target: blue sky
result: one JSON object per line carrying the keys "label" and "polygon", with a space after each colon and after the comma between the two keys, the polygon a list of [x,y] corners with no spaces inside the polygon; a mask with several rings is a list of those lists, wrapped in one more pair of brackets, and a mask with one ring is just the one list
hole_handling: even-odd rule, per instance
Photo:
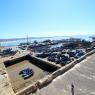
{"label": "blue sky", "polygon": [[91,35],[95,34],[95,0],[0,0],[0,38],[13,38],[26,37],[26,35],[30,36],[31,37],[57,36],[62,36],[81,35]]}

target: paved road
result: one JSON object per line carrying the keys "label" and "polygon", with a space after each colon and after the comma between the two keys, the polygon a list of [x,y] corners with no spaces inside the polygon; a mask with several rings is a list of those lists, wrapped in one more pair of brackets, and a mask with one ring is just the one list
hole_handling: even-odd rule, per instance
{"label": "paved road", "polygon": [[[73,68],[64,74],[60,76],[55,79],[54,79],[52,83],[45,87],[40,90],[39,90],[35,93],[30,95],[72,95],[71,91],[72,87],[74,91],[74,95],[95,95],[95,54],[93,54],[93,55],[89,57],[80,63],[78,64]],[[71,86],[73,83],[74,88]]]}

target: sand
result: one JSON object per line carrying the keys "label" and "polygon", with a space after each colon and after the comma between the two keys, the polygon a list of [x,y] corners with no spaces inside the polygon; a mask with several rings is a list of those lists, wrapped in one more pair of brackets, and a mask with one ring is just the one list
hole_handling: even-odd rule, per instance
{"label": "sand", "polygon": [[[14,65],[7,67],[7,71],[9,75],[10,81],[12,85],[14,90],[17,91],[18,91],[33,83],[42,78],[46,75],[46,71],[45,73],[43,70],[29,62],[30,61],[26,60],[21,62],[20,62]],[[19,74],[20,71],[26,68],[30,68],[33,69],[34,73],[34,75],[33,76],[29,78],[24,80]]]}

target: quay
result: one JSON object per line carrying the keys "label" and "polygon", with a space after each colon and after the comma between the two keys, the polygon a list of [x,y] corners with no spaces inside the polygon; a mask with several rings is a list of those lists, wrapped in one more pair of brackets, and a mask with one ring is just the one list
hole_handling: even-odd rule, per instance
{"label": "quay", "polygon": [[42,89],[38,90],[37,92],[32,94],[32,93],[29,95],[72,95],[71,88],[72,83],[74,86],[74,91],[75,95],[95,95],[95,54],[94,54],[90,56],[85,59],[81,62],[77,64],[71,69],[65,73],[59,76],[55,79],[52,82],[52,83]]}
{"label": "quay", "polygon": [[[17,50],[17,53],[13,56],[3,57],[2,56],[0,61],[2,64],[3,70],[0,70],[3,72],[0,72],[2,77],[1,82],[2,83],[3,80],[5,80],[4,84],[2,85],[1,83],[2,89],[3,88],[7,87],[11,88],[10,89],[8,94],[7,92],[5,95],[11,95],[12,92],[12,95],[46,95],[50,95],[52,94],[61,95],[62,93],[62,91],[64,95],[69,95],[72,93],[76,93],[79,95],[80,95],[76,88],[77,88],[75,83],[77,82],[76,77],[81,80],[82,75],[81,77],[77,72],[78,77],[73,75],[73,74],[68,75],[68,74],[68,72],[72,72],[74,68],[78,67],[76,66],[81,66],[86,59],[88,60],[89,57],[93,58],[94,52],[95,54],[95,50],[94,48],[90,48],[87,52],[85,52],[86,50],[85,48],[79,49],[75,45],[75,49],[69,50],[68,48],[65,53],[64,49],[61,45],[60,47],[49,49],[49,53],[48,55],[47,47],[42,49],[43,51],[41,57],[39,56],[40,52],[39,51],[41,48],[36,48],[38,49],[38,52],[30,52],[32,51],[27,50],[27,48],[24,50],[20,49],[19,47],[15,47],[14,50]],[[18,73],[27,68],[28,68],[29,68],[33,70],[34,74],[33,76],[28,78],[29,79],[24,80]],[[0,95],[2,95],[5,93],[4,90],[1,90],[2,94]],[[84,76],[86,76],[85,73],[84,72],[87,70],[85,70],[81,73],[84,73],[83,77]],[[62,76],[64,76],[66,77],[67,74],[69,78],[63,78]],[[49,89],[54,89],[53,91],[49,91]],[[56,90],[57,91],[60,92],[57,94]],[[90,58],[89,60],[89,65],[90,63]],[[86,66],[86,64],[81,67]],[[79,68],[79,72],[81,72],[81,71]],[[62,79],[58,81],[57,81],[58,79]],[[8,92],[8,88],[7,89],[6,91]],[[87,71],[87,75],[89,74]],[[93,93],[92,89],[91,92]],[[89,44],[88,48],[90,46]],[[71,47],[70,45],[69,49]],[[36,53],[37,53],[39,54],[37,55]],[[61,63],[59,62],[60,60],[61,62]],[[66,64],[64,63],[65,61],[66,63]],[[67,81],[68,79],[69,83]],[[56,83],[56,84],[53,83],[57,82]],[[71,59],[73,58],[74,60]],[[90,65],[89,67],[91,68]],[[74,73],[75,74],[76,70]],[[71,80],[70,78],[71,76]],[[62,86],[63,84],[63,88]],[[68,84],[68,88],[67,86]],[[86,95],[85,93],[84,95]],[[93,95],[92,93],[91,95]],[[61,65],[62,64],[64,65]],[[62,82],[64,83],[61,83]],[[80,84],[81,86],[81,83]]]}

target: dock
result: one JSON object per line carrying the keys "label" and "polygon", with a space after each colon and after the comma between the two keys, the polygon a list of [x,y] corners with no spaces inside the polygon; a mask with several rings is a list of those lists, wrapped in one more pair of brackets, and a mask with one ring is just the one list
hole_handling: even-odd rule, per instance
{"label": "dock", "polygon": [[52,83],[42,89],[38,90],[36,93],[32,94],[29,95],[72,95],[71,89],[72,87],[72,83],[74,86],[74,95],[95,95],[95,54],[94,54],[90,56],[86,59],[76,65],[71,69],[62,75],[53,80]]}

